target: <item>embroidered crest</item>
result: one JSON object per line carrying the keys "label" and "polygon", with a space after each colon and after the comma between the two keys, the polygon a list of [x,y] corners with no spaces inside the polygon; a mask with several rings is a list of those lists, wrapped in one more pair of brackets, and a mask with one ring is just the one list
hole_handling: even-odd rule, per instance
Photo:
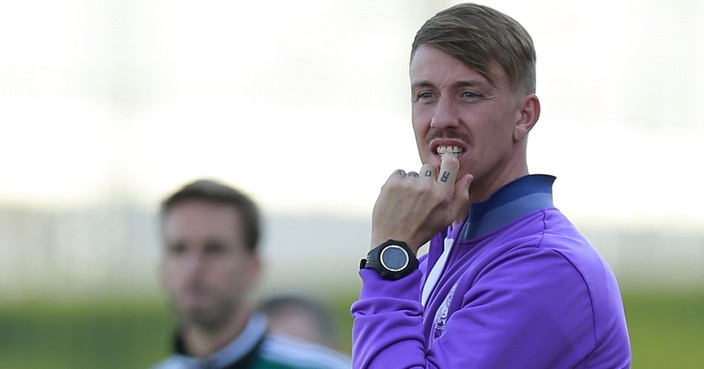
{"label": "embroidered crest", "polygon": [[455,283],[446,296],[445,299],[436,312],[435,317],[434,323],[435,331],[435,335],[438,336],[443,335],[449,313],[449,307],[457,286],[457,283]]}

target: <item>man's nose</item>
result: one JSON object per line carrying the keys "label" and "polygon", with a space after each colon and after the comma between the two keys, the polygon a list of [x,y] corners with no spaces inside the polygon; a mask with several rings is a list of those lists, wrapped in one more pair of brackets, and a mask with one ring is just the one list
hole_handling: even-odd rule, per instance
{"label": "man's nose", "polygon": [[189,254],[184,262],[186,271],[191,274],[196,274],[201,272],[205,266],[205,259],[203,254],[199,252],[194,252]]}
{"label": "man's nose", "polygon": [[440,130],[448,128],[455,128],[459,126],[459,120],[456,103],[449,95],[442,95],[438,100],[431,122],[431,128]]}

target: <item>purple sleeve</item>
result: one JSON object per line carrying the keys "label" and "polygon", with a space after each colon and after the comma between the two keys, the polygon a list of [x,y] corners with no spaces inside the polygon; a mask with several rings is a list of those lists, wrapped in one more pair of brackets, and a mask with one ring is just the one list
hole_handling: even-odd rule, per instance
{"label": "purple sleeve", "polygon": [[[424,367],[425,347],[425,341],[423,337],[422,320],[423,307],[420,303],[420,286],[422,274],[418,269],[404,278],[394,281],[383,280],[376,271],[369,269],[362,269],[359,273],[363,280],[359,301],[353,304],[351,311],[354,318],[353,335],[353,368],[382,368],[386,369],[396,367]],[[403,366],[397,366],[399,353],[407,353],[407,360],[403,360]]]}
{"label": "purple sleeve", "polygon": [[366,369],[413,368],[469,369],[476,368],[559,368],[588,367],[585,363],[595,346],[593,311],[589,292],[582,276],[568,261],[557,252],[532,248],[515,251],[489,263],[475,274],[468,276],[464,274],[459,278],[453,298],[449,304],[449,316],[443,332],[430,345],[423,333],[423,308],[419,302],[421,271],[416,272],[398,281],[384,281],[373,270],[361,270],[363,284],[360,300],[351,307],[355,320],[353,334],[353,367]]}

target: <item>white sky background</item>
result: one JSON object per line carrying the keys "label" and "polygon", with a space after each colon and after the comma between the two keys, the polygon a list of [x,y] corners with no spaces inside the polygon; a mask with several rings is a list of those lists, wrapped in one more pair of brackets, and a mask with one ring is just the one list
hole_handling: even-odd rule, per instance
{"label": "white sky background", "polygon": [[[369,216],[380,187],[394,168],[415,169],[420,166],[411,129],[407,70],[410,46],[414,33],[429,16],[455,2],[350,0],[254,1],[26,0],[1,3],[0,13],[0,202],[41,206],[76,207],[125,196],[150,206],[185,182],[200,176],[220,178],[251,193],[268,211],[288,213],[330,213],[342,216]],[[483,1],[515,18],[533,35],[538,54],[538,93],[542,103],[542,116],[529,141],[530,171],[557,175],[555,203],[573,219],[596,224],[642,227],[662,226],[687,228],[704,226],[704,180],[702,176],[704,103],[704,5],[698,1]]]}

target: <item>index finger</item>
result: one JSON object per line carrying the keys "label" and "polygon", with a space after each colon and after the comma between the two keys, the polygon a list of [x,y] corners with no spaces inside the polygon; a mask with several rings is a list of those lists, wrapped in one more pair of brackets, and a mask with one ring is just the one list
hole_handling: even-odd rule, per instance
{"label": "index finger", "polygon": [[454,155],[446,154],[441,156],[441,161],[440,168],[437,179],[437,183],[446,183],[451,185],[455,184],[456,179],[459,168],[459,162],[458,158]]}

